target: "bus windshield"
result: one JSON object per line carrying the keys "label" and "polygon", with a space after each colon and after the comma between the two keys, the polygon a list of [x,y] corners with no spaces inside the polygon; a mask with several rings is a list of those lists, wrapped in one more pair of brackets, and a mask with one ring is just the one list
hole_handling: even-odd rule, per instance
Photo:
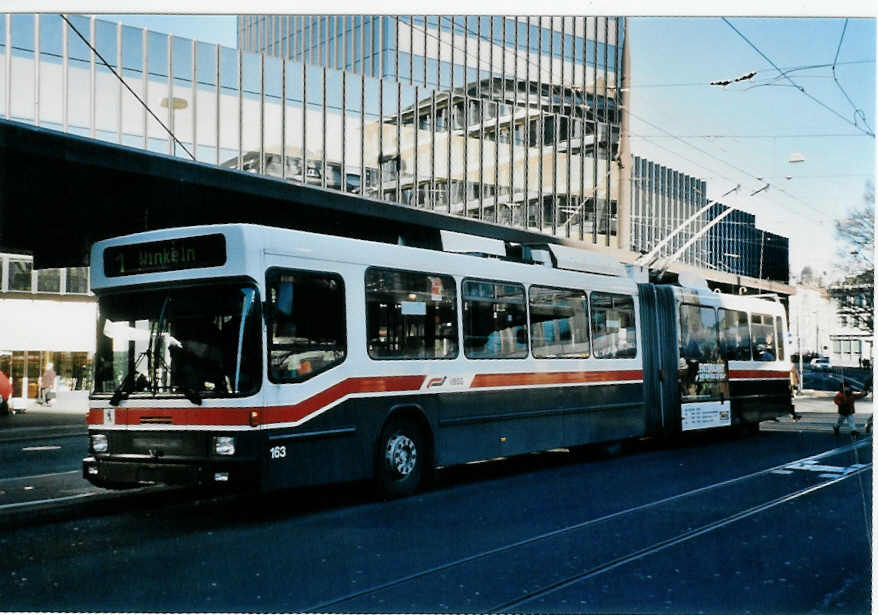
{"label": "bus windshield", "polygon": [[115,404],[127,396],[183,395],[195,403],[200,403],[202,398],[252,394],[259,389],[261,378],[261,342],[258,292],[254,286],[241,284],[222,284],[144,291],[119,292],[99,297],[98,304],[100,317],[95,362],[95,393],[112,393]]}

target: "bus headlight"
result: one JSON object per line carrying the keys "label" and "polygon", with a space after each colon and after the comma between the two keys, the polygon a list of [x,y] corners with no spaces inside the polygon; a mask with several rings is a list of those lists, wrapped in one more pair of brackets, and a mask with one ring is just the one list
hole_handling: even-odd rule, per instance
{"label": "bus headlight", "polygon": [[235,437],[229,436],[214,436],[214,450],[217,455],[229,456],[235,454]]}
{"label": "bus headlight", "polygon": [[108,448],[108,440],[106,434],[95,434],[90,436],[92,449],[96,453],[103,453],[107,452]]}

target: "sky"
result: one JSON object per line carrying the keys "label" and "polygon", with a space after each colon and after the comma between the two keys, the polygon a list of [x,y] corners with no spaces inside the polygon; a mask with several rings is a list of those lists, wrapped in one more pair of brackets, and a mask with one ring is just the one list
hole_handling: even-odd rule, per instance
{"label": "sky", "polygon": [[[710,198],[717,198],[740,183],[741,189],[721,201],[755,214],[758,227],[790,237],[791,273],[798,274],[806,264],[832,278],[837,255],[833,220],[844,217],[849,208],[862,205],[865,182],[875,174],[875,139],[862,131],[875,129],[875,19],[842,19],[790,18],[703,18],[631,18],[631,147],[635,153],[707,180]],[[712,81],[733,79],[755,71],[755,77],[725,87],[708,85]],[[792,154],[801,154],[804,162],[788,163]],[[768,188],[754,197],[749,194],[768,184]],[[787,73],[792,82],[784,78],[772,63]],[[855,113],[860,108],[866,122]]]}
{"label": "sky", "polygon": [[[875,138],[865,133],[875,131],[876,22],[874,18],[754,17],[633,17],[628,18],[631,59],[631,152],[707,181],[708,197],[755,214],[757,226],[790,238],[790,270],[794,278],[806,265],[832,279],[838,260],[833,221],[844,217],[850,208],[861,205],[867,179],[875,182]],[[104,14],[102,18],[232,47],[236,45],[235,16]],[[733,79],[753,72],[755,76],[722,88],[709,82]],[[740,183],[739,190],[722,199],[722,195]],[[796,153],[803,162],[787,162]],[[694,13],[676,4],[674,10]],[[843,4],[834,11],[843,16]]]}

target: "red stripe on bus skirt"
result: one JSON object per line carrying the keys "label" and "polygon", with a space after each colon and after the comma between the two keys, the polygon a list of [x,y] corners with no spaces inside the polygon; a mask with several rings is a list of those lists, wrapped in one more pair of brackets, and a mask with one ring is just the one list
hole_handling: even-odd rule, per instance
{"label": "red stripe on bus skirt", "polygon": [[734,378],[763,379],[770,379],[789,378],[789,371],[765,370],[730,370],[729,374],[729,378],[734,379]]}
{"label": "red stripe on bus skirt", "polygon": [[[371,393],[416,390],[420,389],[426,376],[412,376],[372,377],[350,378],[336,384],[297,404],[259,408],[254,407],[232,408],[114,408],[114,425],[138,425],[142,424],[157,425],[205,425],[226,426],[251,424],[251,411],[258,411],[260,415],[258,422],[263,424],[270,423],[295,422],[307,416],[347,395],[359,393]],[[104,408],[91,408],[87,417],[87,424],[99,426],[104,424]],[[168,422],[159,422],[165,418]],[[143,424],[143,419],[149,420]]]}
{"label": "red stripe on bus skirt", "polygon": [[643,377],[643,370],[619,370],[615,371],[593,371],[559,372],[515,373],[482,374],[476,375],[470,388],[537,385],[558,384],[574,384],[594,382],[627,381],[640,381]]}

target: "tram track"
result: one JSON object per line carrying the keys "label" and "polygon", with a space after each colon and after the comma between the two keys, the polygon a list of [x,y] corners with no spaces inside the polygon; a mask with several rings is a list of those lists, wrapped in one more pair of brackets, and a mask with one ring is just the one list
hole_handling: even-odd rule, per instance
{"label": "tram track", "polygon": [[[804,466],[832,457],[851,452],[858,453],[859,449],[871,444],[870,437],[833,449],[714,483],[603,515],[449,561],[307,607],[305,612],[325,611],[333,606],[370,597],[405,584],[450,571],[501,554],[509,555],[512,551],[560,537],[601,524],[677,502],[715,490],[736,485],[761,477],[784,472],[784,468],[792,466]],[[872,470],[870,462],[841,476],[816,483],[697,526],[623,555],[600,562],[574,574],[530,590],[526,594],[490,607],[477,609],[491,612],[508,610],[597,575],[724,527],[855,476],[860,479],[862,473]]]}
{"label": "tram track", "polygon": [[765,503],[757,505],[665,540],[604,563],[512,600],[490,607],[486,612],[505,612],[590,578],[610,571],[616,568],[701,536],[739,521],[758,514],[853,477],[872,469],[872,463],[849,474],[798,490]]}

